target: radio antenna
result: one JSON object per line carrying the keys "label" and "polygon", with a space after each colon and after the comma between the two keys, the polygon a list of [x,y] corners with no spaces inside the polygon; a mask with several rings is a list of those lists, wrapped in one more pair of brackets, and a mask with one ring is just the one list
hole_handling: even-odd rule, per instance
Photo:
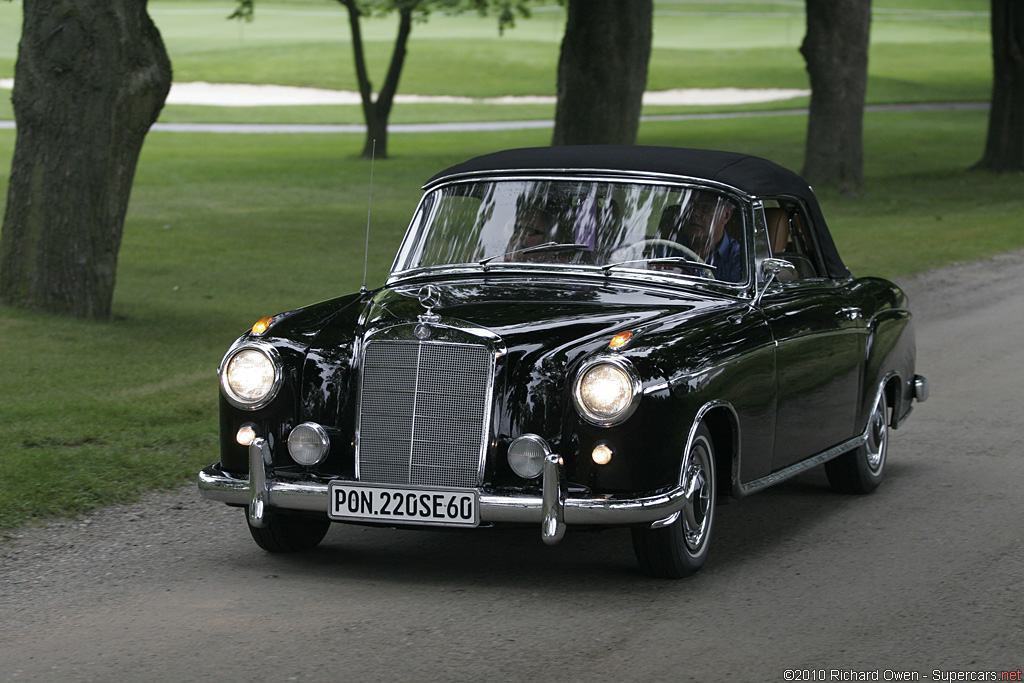
{"label": "radio antenna", "polygon": [[367,224],[364,251],[364,268],[362,286],[361,284],[360,293],[364,293],[368,291],[366,286],[368,266],[368,252],[370,233],[370,218],[372,206],[373,175],[375,160],[375,139],[373,139],[371,150],[371,168],[368,207]]}

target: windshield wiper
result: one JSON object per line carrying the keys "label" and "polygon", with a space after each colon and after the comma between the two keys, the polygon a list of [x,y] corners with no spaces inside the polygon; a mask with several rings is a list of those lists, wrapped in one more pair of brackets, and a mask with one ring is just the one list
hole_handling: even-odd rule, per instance
{"label": "windshield wiper", "polygon": [[552,241],[543,244],[517,249],[500,254],[492,255],[481,260],[477,263],[486,270],[488,263],[493,260],[506,257],[515,254],[527,254],[566,251],[578,251],[590,249],[589,245],[578,243],[560,243]]}
{"label": "windshield wiper", "polygon": [[602,270],[606,275],[614,268],[634,263],[663,264],[680,265],[678,266],[694,268],[702,270],[714,271],[716,267],[705,262],[695,261],[685,257],[669,256],[665,257],[646,258],[627,260],[609,264],[602,266]]}

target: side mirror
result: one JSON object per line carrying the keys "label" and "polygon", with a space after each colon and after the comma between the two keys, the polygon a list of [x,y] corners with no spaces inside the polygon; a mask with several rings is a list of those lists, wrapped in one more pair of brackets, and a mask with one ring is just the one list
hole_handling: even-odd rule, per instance
{"label": "side mirror", "polygon": [[760,266],[761,274],[764,284],[756,296],[752,304],[754,307],[758,306],[763,296],[772,283],[776,281],[791,281],[800,278],[795,265],[785,259],[769,258],[763,261]]}
{"label": "side mirror", "polygon": [[786,281],[790,281],[800,278],[795,265],[791,262],[787,260],[775,258],[768,258],[763,261],[761,265],[761,273],[767,287],[773,280]]}

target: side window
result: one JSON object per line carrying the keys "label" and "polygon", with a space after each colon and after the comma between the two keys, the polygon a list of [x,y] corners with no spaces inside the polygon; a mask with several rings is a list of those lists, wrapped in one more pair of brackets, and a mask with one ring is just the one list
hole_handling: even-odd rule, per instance
{"label": "side window", "polygon": [[763,204],[770,249],[773,257],[787,260],[795,266],[798,274],[796,279],[804,280],[823,277],[822,263],[807,214],[799,202],[783,198],[767,200]]}

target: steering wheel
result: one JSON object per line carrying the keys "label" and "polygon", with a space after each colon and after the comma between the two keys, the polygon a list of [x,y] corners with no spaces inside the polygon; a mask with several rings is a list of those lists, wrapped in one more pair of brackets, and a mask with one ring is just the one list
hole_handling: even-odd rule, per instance
{"label": "steering wheel", "polygon": [[670,248],[679,251],[687,258],[698,263],[705,263],[705,260],[690,248],[674,241],[660,238],[647,238],[629,246],[641,246],[645,247],[652,246],[661,246]]}

